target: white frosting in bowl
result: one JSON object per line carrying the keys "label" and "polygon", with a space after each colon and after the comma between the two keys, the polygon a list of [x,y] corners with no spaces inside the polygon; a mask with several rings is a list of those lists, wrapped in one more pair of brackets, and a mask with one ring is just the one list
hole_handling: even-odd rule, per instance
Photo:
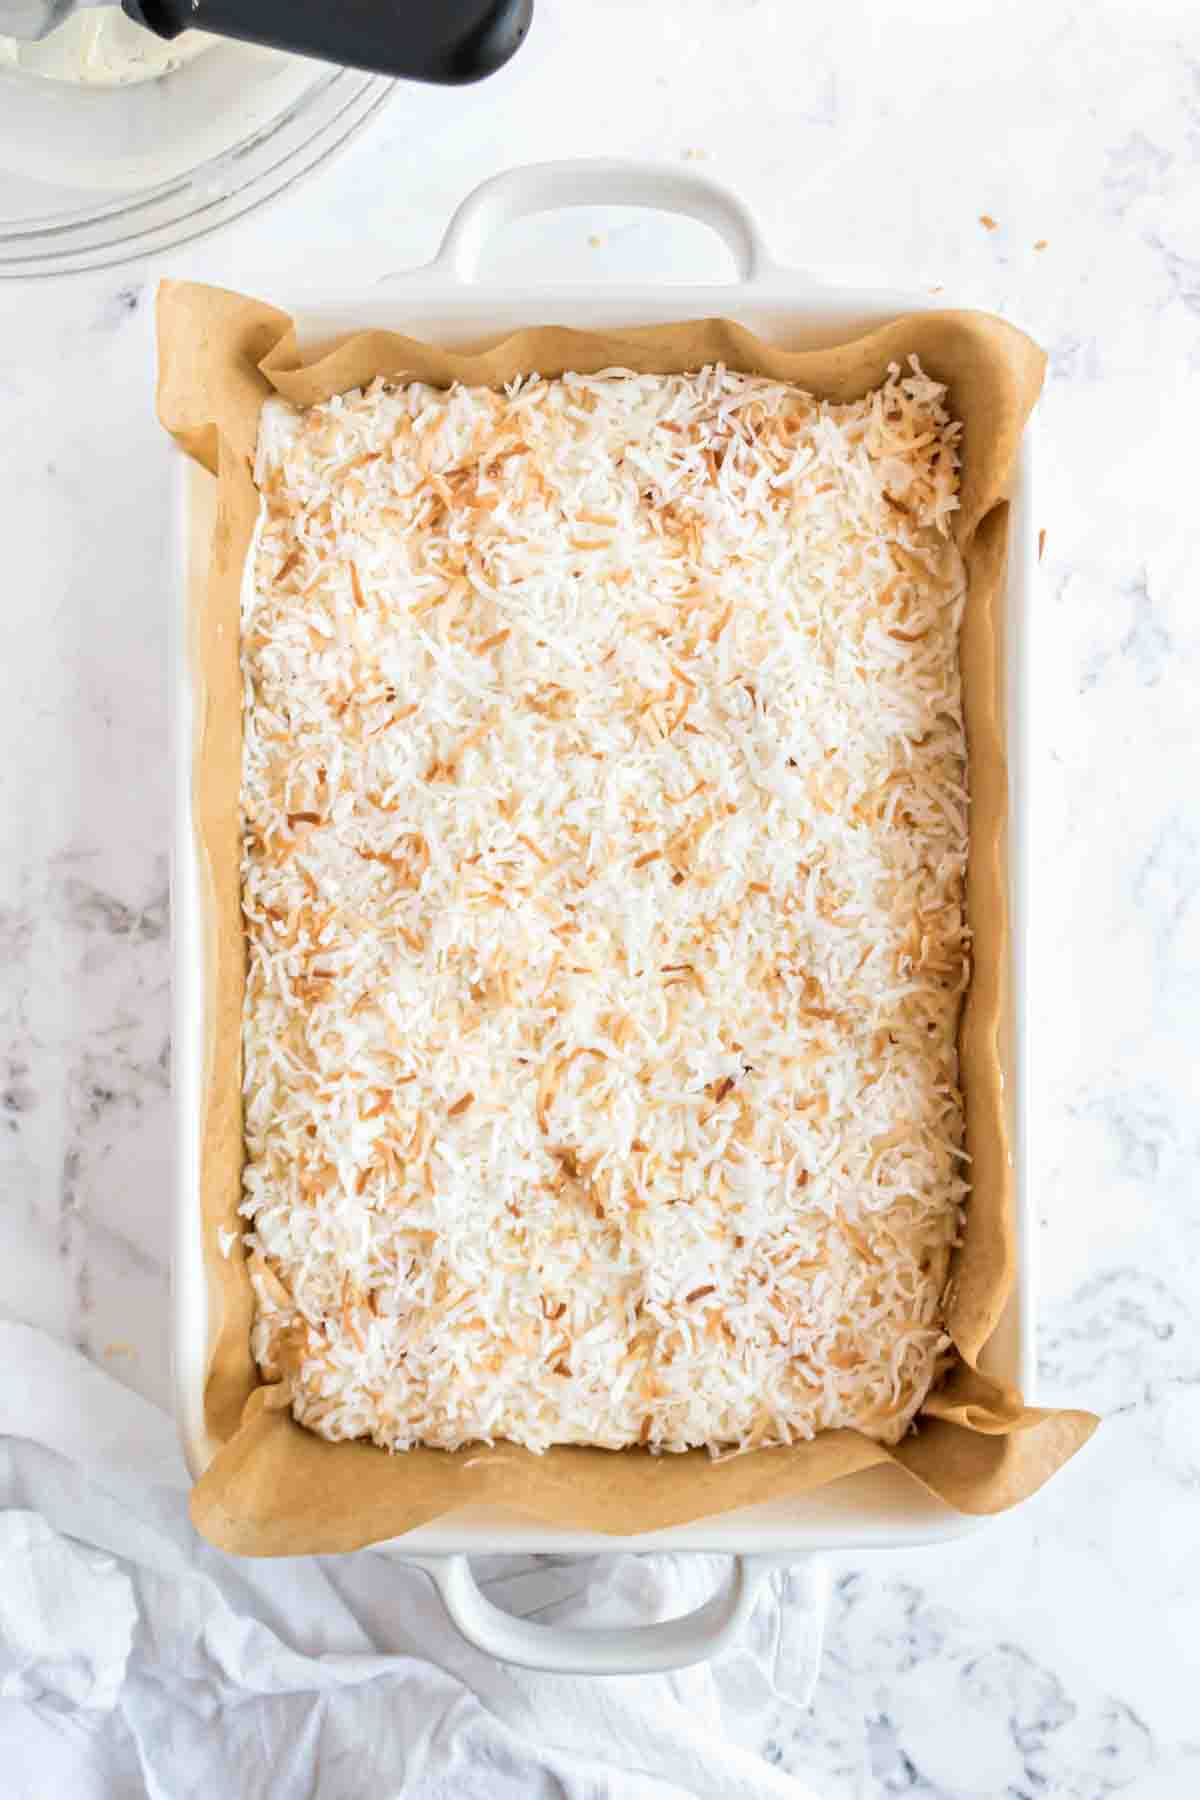
{"label": "white frosting in bowl", "polygon": [[48,79],[85,86],[122,86],[156,79],[201,54],[215,42],[206,34],[189,31],[168,42],[128,20],[117,6],[106,6],[74,14],[42,41],[33,44],[0,35],[0,67],[9,66]]}

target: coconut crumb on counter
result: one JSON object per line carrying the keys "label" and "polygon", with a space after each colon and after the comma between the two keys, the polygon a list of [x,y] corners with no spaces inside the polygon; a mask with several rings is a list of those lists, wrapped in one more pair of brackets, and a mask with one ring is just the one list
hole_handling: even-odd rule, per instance
{"label": "coconut crumb on counter", "polygon": [[711,367],[687,376],[527,376],[503,391],[381,382],[299,413],[277,399],[264,407],[256,471],[263,508],[244,593],[245,1218],[257,1309],[252,1345],[267,1378],[286,1378],[295,1417],[324,1436],[455,1448],[475,1441],[724,1450],[791,1443],[843,1425],[893,1443],[906,1431],[947,1351],[941,1297],[967,1191],[955,1035],[968,968],[964,900],[968,802],[957,646],[965,573],[948,531],[957,502],[958,435],[941,388],[914,361],[856,404],[828,405],[786,384]]}

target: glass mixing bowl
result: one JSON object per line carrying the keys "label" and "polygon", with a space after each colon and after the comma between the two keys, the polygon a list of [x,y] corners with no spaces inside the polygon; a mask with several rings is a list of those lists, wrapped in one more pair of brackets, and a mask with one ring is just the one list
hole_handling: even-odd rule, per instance
{"label": "glass mixing bowl", "polygon": [[38,277],[107,266],[166,249],[213,229],[267,201],[331,157],[386,102],[393,81],[226,40],[156,79],[126,86],[84,87],[0,66],[0,277]]}

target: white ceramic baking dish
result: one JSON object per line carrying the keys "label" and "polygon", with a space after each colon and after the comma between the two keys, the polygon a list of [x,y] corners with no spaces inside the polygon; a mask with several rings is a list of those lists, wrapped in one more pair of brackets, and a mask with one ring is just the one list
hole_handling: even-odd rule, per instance
{"label": "white ceramic baking dish", "polygon": [[[520,326],[550,323],[601,329],[716,315],[729,316],[790,349],[845,340],[904,312],[933,308],[929,297],[882,289],[836,289],[772,263],[752,216],[737,199],[695,172],[608,161],[535,165],[501,174],[476,189],[458,210],[432,264],[349,296],[275,295],[308,341],[373,324],[453,346]],[[823,1590],[819,1552],[932,1544],[980,1527],[937,1501],[897,1468],[885,1467],[857,1474],[803,1497],[627,1539],[546,1527],[492,1509],[465,1509],[388,1546],[433,1575],[455,1624],[469,1640],[495,1656],[530,1667],[585,1673],[623,1673],[675,1667],[714,1655],[733,1641],[752,1610],[758,1588],[772,1566],[805,1565],[799,1603],[811,1608],[809,1681],[815,1680]],[[174,1273],[176,1395],[181,1434],[191,1472],[198,1476],[215,1452],[204,1423],[203,1394],[208,1351],[208,1301],[200,1235],[198,1141],[203,995],[198,874],[191,812],[192,684],[183,625],[188,596],[207,558],[215,482],[179,454],[175,661],[176,838],[174,863],[176,1194]],[[522,215],[582,204],[637,206],[687,214],[715,230],[732,254],[740,278],[733,284],[707,286],[487,286],[476,279],[482,251],[492,233]],[[730,1552],[734,1559],[730,1580],[704,1607],[680,1619],[633,1629],[569,1629],[511,1617],[486,1600],[469,1572],[472,1552]],[[1035,565],[1030,446],[1025,442],[1014,497],[1007,596],[1009,771],[1013,853],[1009,873],[1017,1015],[1010,1086],[1018,1206],[1018,1281],[984,1365],[1031,1396],[1033,1378],[1032,1229],[1024,1164],[1027,1114],[1024,1016],[1025,860],[1021,833],[1026,679],[1023,623]]]}

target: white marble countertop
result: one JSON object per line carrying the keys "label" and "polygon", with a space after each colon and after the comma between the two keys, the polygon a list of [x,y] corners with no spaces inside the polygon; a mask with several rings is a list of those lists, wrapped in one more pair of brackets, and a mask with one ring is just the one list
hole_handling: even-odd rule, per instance
{"label": "white marble countertop", "polygon": [[[495,168],[551,156],[621,154],[701,166],[743,194],[781,261],[829,276],[925,287],[1006,313],[1051,352],[1041,423],[1039,514],[1047,545],[1033,618],[1030,1013],[1036,1060],[1033,1155],[1041,1288],[1041,1399],[1095,1407],[1107,1421],[1083,1457],[1021,1512],[960,1543],[840,1564],[826,1663],[806,1729],[761,1745],[770,1762],[822,1773],[830,1800],[890,1795],[1174,1799],[1200,1791],[1200,1394],[1197,1004],[1200,1000],[1200,612],[1192,590],[1200,557],[1193,402],[1200,408],[1200,23],[1188,7],[956,2],[902,10],[864,0],[756,5],[753,0],[542,0],[535,33],[519,61],[487,87],[457,95],[407,89],[340,160],[268,210],[159,263],[0,292],[0,441],[6,650],[0,668],[0,1313],[49,1328],[150,1397],[169,1404],[167,1259],[170,1203],[168,847],[171,827],[166,636],[167,448],[152,415],[149,311],[164,271],[282,295],[301,281],[361,281],[427,259],[455,202]],[[721,265],[700,228],[576,213],[521,226],[493,248],[491,269],[701,279]]]}

